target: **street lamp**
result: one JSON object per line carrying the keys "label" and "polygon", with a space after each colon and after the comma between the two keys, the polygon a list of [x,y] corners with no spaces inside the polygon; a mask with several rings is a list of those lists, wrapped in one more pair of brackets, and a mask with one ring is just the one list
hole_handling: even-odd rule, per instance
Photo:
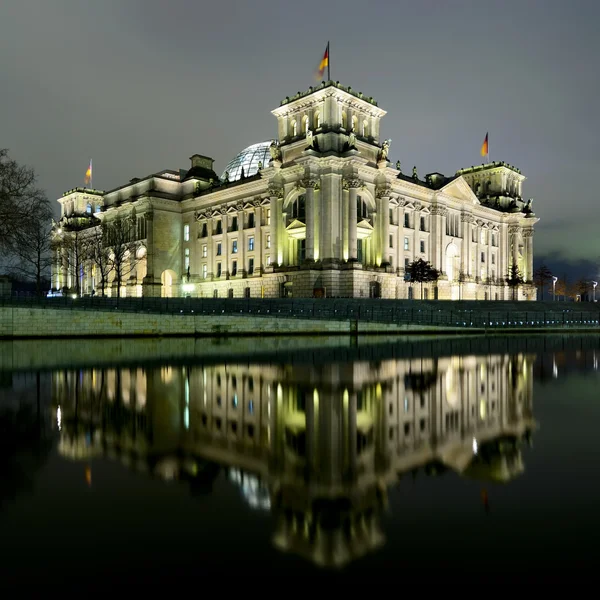
{"label": "street lamp", "polygon": [[597,281],[593,281],[591,282],[593,289],[593,302],[596,302],[596,298],[595,296],[596,292],[595,291],[598,284],[598,282]]}
{"label": "street lamp", "polygon": [[558,278],[557,276],[553,276],[552,278],[553,294],[553,301],[555,301],[556,300],[555,291],[556,284],[558,280]]}

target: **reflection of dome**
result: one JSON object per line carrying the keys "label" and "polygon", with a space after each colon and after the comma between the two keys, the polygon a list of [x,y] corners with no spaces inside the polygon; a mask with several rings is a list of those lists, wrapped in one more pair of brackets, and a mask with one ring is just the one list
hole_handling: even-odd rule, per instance
{"label": "reflection of dome", "polygon": [[229,181],[232,182],[240,179],[242,175],[242,169],[243,167],[245,177],[255,175],[258,171],[258,163],[261,162],[265,168],[271,159],[269,148],[273,140],[268,140],[263,142],[249,146],[240,152],[234,159],[229,162],[222,175],[221,180],[225,179],[225,172],[229,172]]}

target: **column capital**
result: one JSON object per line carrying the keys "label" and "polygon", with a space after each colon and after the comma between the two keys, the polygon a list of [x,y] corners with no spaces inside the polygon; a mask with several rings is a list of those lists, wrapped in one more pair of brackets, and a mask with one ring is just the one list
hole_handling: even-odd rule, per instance
{"label": "column capital", "polygon": [[379,198],[390,197],[391,193],[391,186],[388,184],[378,185],[377,188],[376,193],[376,197]]}
{"label": "column capital", "polygon": [[274,198],[283,198],[284,193],[283,188],[278,186],[270,185],[268,189],[268,193],[269,197]]}
{"label": "column capital", "polygon": [[310,189],[319,190],[320,188],[320,179],[315,177],[310,177],[302,180],[301,185],[306,189]]}
{"label": "column capital", "polygon": [[344,190],[348,190],[352,188],[358,188],[362,186],[362,185],[361,181],[357,178],[344,178],[343,181],[343,188]]}
{"label": "column capital", "polygon": [[526,228],[528,229],[523,229],[522,232],[523,238],[532,238],[534,233],[534,232],[533,228]]}
{"label": "column capital", "polygon": [[516,225],[509,225],[508,229],[508,233],[513,235],[516,234],[520,233],[521,229],[520,226]]}
{"label": "column capital", "polygon": [[438,215],[443,217],[447,217],[448,213],[448,211],[446,207],[441,206],[437,205],[433,205],[430,210],[431,214],[434,215]]}

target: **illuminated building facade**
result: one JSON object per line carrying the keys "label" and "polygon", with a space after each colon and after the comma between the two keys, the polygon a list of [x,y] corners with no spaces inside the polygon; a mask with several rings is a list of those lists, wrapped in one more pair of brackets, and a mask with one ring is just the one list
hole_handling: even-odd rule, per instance
{"label": "illuminated building facade", "polygon": [[82,460],[101,455],[116,458],[128,466],[167,479],[183,479],[208,488],[223,466],[253,508],[272,511],[276,521],[273,544],[323,566],[342,566],[385,543],[378,518],[386,504],[388,488],[420,468],[432,473],[450,469],[466,477],[506,482],[524,470],[518,443],[535,428],[532,410],[532,355],[473,356],[332,364],[317,369],[310,365],[221,365],[197,367],[166,366],[159,369],[114,369],[56,373],[53,377],[54,405],[60,409],[60,452],[63,457]]}
{"label": "illuminated building facade", "polygon": [[404,174],[399,162],[389,163],[390,141],[380,137],[380,122],[385,113],[372,98],[331,81],[282,101],[272,113],[277,119],[277,139],[251,145],[234,158],[220,177],[214,172],[212,158],[194,154],[189,170],[165,170],[105,192],[76,187],[61,198],[61,219],[54,228],[53,289],[97,293],[101,275],[92,260],[73,258],[73,233],[86,237],[100,220],[108,225],[124,215],[132,219],[127,273],[116,282],[114,270],[107,278],[108,294],[128,296],[259,297],[312,296],[412,298],[413,287],[406,279],[406,266],[421,257],[442,273],[437,284],[426,284],[424,292],[431,299],[513,299],[505,280],[512,265],[517,265],[525,282],[515,294],[520,299],[536,299],[533,272],[533,226],[537,222],[530,203],[522,199],[523,174],[503,161],[462,169],[449,178],[437,172],[419,176],[416,169]]}

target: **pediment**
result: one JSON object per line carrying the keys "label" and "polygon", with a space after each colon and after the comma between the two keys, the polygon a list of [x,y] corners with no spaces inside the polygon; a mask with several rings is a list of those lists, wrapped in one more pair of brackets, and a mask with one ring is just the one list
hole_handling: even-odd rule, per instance
{"label": "pediment", "polygon": [[374,229],[372,225],[366,220],[362,220],[357,223],[357,239],[365,239],[369,237],[373,234]]}
{"label": "pediment", "polygon": [[480,201],[479,200],[463,177],[459,176],[440,189],[440,192],[450,197],[472,204],[480,205]]}
{"label": "pediment", "polygon": [[295,219],[285,228],[289,236],[295,239],[304,239],[306,235],[306,224],[296,219]]}

